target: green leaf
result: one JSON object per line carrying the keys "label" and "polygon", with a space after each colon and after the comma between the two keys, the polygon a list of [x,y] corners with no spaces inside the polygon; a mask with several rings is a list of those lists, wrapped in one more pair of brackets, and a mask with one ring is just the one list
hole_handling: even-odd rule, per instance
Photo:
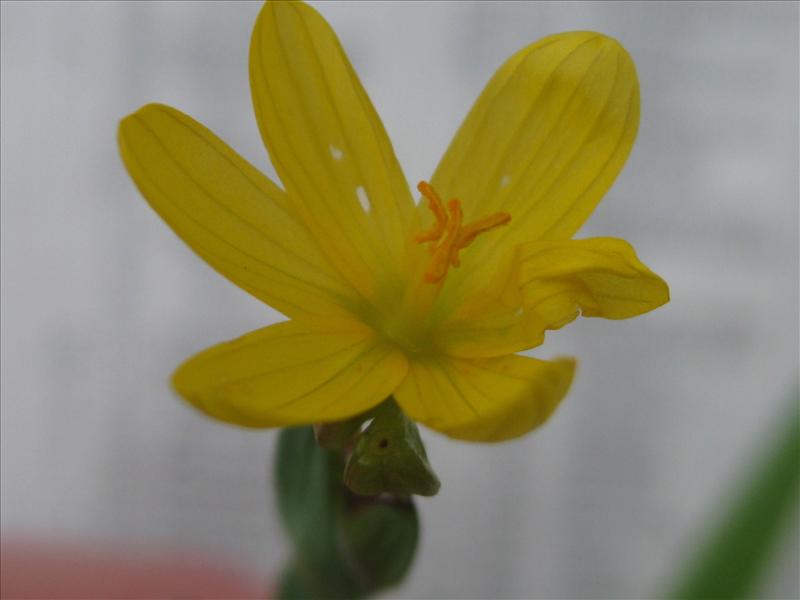
{"label": "green leaf", "polygon": [[751,475],[721,524],[698,554],[696,560],[670,597],[684,600],[748,598],[752,596],[764,567],[767,563],[786,518],[795,506],[800,485],[800,427],[797,395],[795,394],[791,413],[770,438],[772,442],[760,465]]}
{"label": "green leaf", "polygon": [[415,423],[406,417],[394,400],[390,398],[378,407],[371,422],[359,437],[345,467],[344,478],[345,484],[356,494],[369,496],[387,493],[400,496],[413,494],[432,496],[439,492],[440,486],[439,480],[428,462],[426,452]]}
{"label": "green leaf", "polygon": [[279,511],[290,536],[302,555],[313,562],[323,562],[330,554],[336,543],[336,518],[337,502],[334,478],[337,464],[340,460],[337,454],[318,448],[311,427],[284,429],[279,436],[276,462],[275,483],[277,491]]}
{"label": "green leaf", "polygon": [[300,568],[296,563],[291,563],[283,572],[280,578],[278,589],[278,597],[282,600],[304,600],[312,597],[313,593],[308,588]]}
{"label": "green leaf", "polygon": [[419,535],[419,522],[416,508],[410,499],[403,500],[368,501],[362,506],[356,509],[344,519],[343,536],[345,550],[358,579],[367,592],[372,592],[398,584],[405,577],[413,561]]}
{"label": "green leaf", "polygon": [[284,429],[278,439],[275,476],[279,511],[288,533],[296,549],[295,560],[285,573],[281,585],[282,598],[356,598],[361,596],[360,587],[353,578],[339,548],[339,520],[343,502],[341,479],[341,458],[339,454],[321,449],[316,443],[312,427]]}

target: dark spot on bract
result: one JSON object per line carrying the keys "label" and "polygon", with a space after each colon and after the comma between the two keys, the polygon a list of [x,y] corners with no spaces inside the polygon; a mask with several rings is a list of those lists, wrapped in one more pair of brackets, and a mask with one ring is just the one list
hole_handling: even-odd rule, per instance
{"label": "dark spot on bract", "polygon": [[389,442],[388,439],[384,438],[382,438],[379,442],[378,446],[381,448],[385,448],[388,447]]}

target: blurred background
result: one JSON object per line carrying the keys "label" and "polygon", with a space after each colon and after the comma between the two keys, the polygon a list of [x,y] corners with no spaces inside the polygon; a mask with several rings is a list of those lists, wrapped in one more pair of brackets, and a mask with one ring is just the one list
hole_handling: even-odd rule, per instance
{"label": "blurred background", "polygon": [[[571,598],[646,597],[660,592],[696,545],[785,411],[798,371],[798,7],[797,3],[312,2],[336,29],[382,118],[411,183],[428,178],[464,115],[494,70],[515,50],[551,32],[594,29],[619,38],[637,63],[643,93],[639,141],[622,175],[579,236],[610,235],[631,240],[643,261],[670,283],[673,301],[652,314],[621,323],[586,319],[550,336],[533,356],[576,355],[580,365],[573,391],[548,425],[520,441],[491,446],[460,443],[424,430],[432,463],[444,482],[440,495],[419,501],[424,532],[412,577],[387,596],[410,598]],[[199,119],[270,176],[275,178],[252,116],[247,73],[248,37],[261,4],[226,2],[2,3],[2,538],[202,557],[258,582],[273,580],[289,555],[269,479],[275,431],[249,432],[210,421],[177,399],[167,386],[171,370],[188,355],[281,318],[212,272],[175,237],[138,195],[119,158],[115,139],[118,120],[149,101],[168,103]],[[798,597],[797,511],[760,588],[765,597]]]}

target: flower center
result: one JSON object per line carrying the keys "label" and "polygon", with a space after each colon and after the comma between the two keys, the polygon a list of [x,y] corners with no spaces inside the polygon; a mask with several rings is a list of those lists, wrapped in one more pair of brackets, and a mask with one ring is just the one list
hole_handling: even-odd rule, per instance
{"label": "flower center", "polygon": [[459,252],[471,244],[479,234],[506,224],[512,219],[508,213],[499,212],[462,226],[463,216],[460,199],[452,199],[448,201],[446,211],[442,201],[433,188],[427,182],[423,181],[416,187],[427,201],[428,206],[437,221],[430,229],[415,236],[416,243],[430,243],[431,258],[424,275],[424,282],[437,283],[444,279],[450,267],[460,267]]}

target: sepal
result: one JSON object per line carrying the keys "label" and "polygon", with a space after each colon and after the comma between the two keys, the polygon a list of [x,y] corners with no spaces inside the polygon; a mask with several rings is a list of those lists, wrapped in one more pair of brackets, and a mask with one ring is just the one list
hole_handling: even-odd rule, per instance
{"label": "sepal", "polygon": [[440,482],[430,465],[416,424],[405,415],[393,398],[389,398],[375,410],[374,417],[358,438],[345,466],[344,482],[351,491],[362,496],[376,496],[382,494],[401,496],[415,495],[432,496],[439,492]]}

